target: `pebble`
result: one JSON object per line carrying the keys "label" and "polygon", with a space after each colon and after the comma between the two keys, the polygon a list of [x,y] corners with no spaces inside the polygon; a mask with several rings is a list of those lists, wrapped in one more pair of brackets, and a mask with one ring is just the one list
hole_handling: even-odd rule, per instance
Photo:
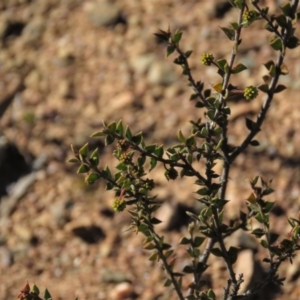
{"label": "pebble", "polygon": [[115,23],[118,18],[120,14],[120,12],[117,6],[108,2],[109,1],[96,1],[98,2],[90,3],[86,3],[84,7],[85,10],[87,14],[87,16],[90,22],[96,27],[111,25]]}

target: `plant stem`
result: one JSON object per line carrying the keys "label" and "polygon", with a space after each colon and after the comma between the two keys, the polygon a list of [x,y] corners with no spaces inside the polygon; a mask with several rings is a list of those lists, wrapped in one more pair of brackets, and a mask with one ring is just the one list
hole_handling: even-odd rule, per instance
{"label": "plant stem", "polygon": [[163,263],[164,267],[172,282],[172,284],[180,300],[184,300],[184,296],[183,295],[180,287],[169,264],[168,263],[166,258],[161,247],[159,240],[161,240],[161,238],[152,230],[154,230],[152,227],[151,231],[152,237],[153,235],[153,240],[156,246],[159,256]]}

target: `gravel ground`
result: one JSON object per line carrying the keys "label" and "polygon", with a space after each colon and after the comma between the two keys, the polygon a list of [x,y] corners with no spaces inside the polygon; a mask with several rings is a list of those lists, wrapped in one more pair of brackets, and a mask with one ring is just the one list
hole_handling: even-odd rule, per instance
{"label": "gravel ground", "polygon": [[[111,156],[112,148],[104,148],[102,141],[89,139],[90,134],[100,129],[102,121],[123,120],[134,132],[143,131],[148,142],[169,145],[175,143],[178,129],[189,132],[189,120],[204,117],[201,109],[195,110],[193,103],[188,100],[191,92],[178,67],[172,64],[173,57],[166,59],[164,55],[165,46],[157,41],[153,34],[159,29],[178,28],[184,31],[182,46],[184,50],[194,49],[190,61],[195,79],[204,81],[206,88],[220,79],[214,69],[202,66],[199,58],[202,53],[210,51],[218,58],[229,58],[232,47],[218,26],[224,27],[237,19],[237,11],[227,8],[222,0],[130,0],[126,1],[32,0],[2,0],[0,5],[0,129],[3,135],[0,142],[10,142],[9,154],[16,154],[17,160],[4,155],[7,165],[0,175],[0,181],[4,182],[10,175],[13,182],[21,174],[28,174],[9,188],[9,195],[2,196],[0,224],[0,299],[15,299],[26,282],[37,284],[42,290],[46,287],[50,290],[54,299],[116,299],[134,299],[149,300],[177,299],[172,291],[163,287],[164,275],[160,267],[146,259],[150,255],[142,249],[142,237],[126,231],[131,219],[127,214],[114,214],[112,210],[113,193],[105,191],[103,182],[91,187],[85,186],[82,178],[76,175],[76,167],[65,162],[71,157],[70,144],[79,147],[88,141],[101,149],[101,161],[113,166],[117,163]],[[300,117],[300,46],[287,54],[286,63],[290,73],[280,81],[289,88],[276,96],[258,138],[260,147],[250,148],[237,159],[232,169],[227,195],[231,201],[226,207],[227,219],[234,219],[241,209],[245,210],[245,200],[251,191],[245,179],[260,175],[268,180],[273,179],[272,187],[277,191],[269,197],[276,202],[276,211],[270,216],[274,232],[285,235],[289,232],[285,215],[297,217],[300,204]],[[238,61],[248,66],[248,70],[233,78],[232,84],[242,87],[261,84],[265,70],[261,65],[276,55],[270,48],[264,46],[269,35],[262,30],[263,23],[258,21],[245,31]],[[158,167],[152,175],[158,183],[155,191],[166,204],[162,208],[161,216],[166,218],[165,223],[173,216],[176,204],[194,206],[193,183],[190,179],[167,183],[163,176],[163,167]],[[232,238],[229,242],[245,246],[236,264],[236,272],[247,270],[247,280],[263,277],[264,267],[257,262],[266,254],[262,251],[256,252],[257,244],[247,235],[241,235]],[[245,117],[254,117],[259,111],[264,99],[262,94],[255,101],[230,103],[232,124],[229,131],[229,141],[234,144],[241,142],[246,133]],[[282,290],[273,296],[270,289],[260,295],[261,299],[286,299],[295,300],[300,298],[300,254],[292,264],[285,263],[279,275],[287,278]],[[227,274],[222,261],[211,257],[206,278],[207,286],[215,289],[217,295],[221,295]],[[175,246],[186,231],[186,226],[171,228],[166,226],[159,229],[178,251],[177,260],[179,270],[187,263],[185,248]],[[276,12],[276,1],[267,1],[272,12]],[[32,172],[28,173],[29,166],[34,167]]]}

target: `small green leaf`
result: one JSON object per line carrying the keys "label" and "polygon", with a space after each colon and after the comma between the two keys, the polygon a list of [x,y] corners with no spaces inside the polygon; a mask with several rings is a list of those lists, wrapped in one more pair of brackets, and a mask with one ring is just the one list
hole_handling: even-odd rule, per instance
{"label": "small green leaf", "polygon": [[169,37],[167,33],[165,32],[161,33],[154,33],[155,36],[159,39],[165,42],[168,42],[169,41]]}
{"label": "small green leaf", "polygon": [[86,164],[81,164],[77,171],[77,174],[87,173],[90,169],[90,167]]}
{"label": "small green leaf", "polygon": [[172,280],[168,278],[165,282],[164,285],[166,287],[167,287],[171,286],[172,282]]}
{"label": "small green leaf", "polygon": [[110,132],[114,133],[116,130],[116,122],[113,122],[111,123],[107,126]]}
{"label": "small green leaf", "polygon": [[287,66],[283,63],[280,68],[280,71],[281,75],[285,75],[289,74],[289,72]]}
{"label": "small green leaf", "polygon": [[128,168],[127,167],[124,163],[119,163],[116,167],[118,170],[123,171],[127,171]]}
{"label": "small green leaf", "polygon": [[[156,225],[162,223],[162,221],[154,217],[153,218],[152,217],[150,221],[151,223],[152,224]],[[167,247],[166,249],[168,249]]]}
{"label": "small green leaf", "polygon": [[216,298],[216,296],[212,289],[210,289],[207,291],[207,295],[209,299],[215,300]]}
{"label": "small green leaf", "polygon": [[239,26],[237,22],[233,22],[231,23],[230,23],[233,29],[236,30],[240,27]]}
{"label": "small green leaf", "polygon": [[276,242],[279,236],[279,235],[275,233],[271,233],[269,237],[269,239],[270,245]]}
{"label": "small green leaf", "polygon": [[106,136],[105,141],[105,146],[107,146],[113,143],[115,139],[114,136],[113,136],[109,134],[109,135]]}
{"label": "small green leaf", "polygon": [[[227,61],[225,60],[227,59],[218,59],[220,60],[216,60],[218,61],[216,62],[220,69],[224,71],[225,66],[226,64],[228,65]],[[221,90],[219,91],[217,89],[217,93],[218,92],[222,91],[222,89],[221,87]],[[221,86],[222,87],[222,82],[221,84],[220,82]]]}
{"label": "small green leaf", "polygon": [[287,2],[281,6],[280,7],[280,8],[286,17],[292,17],[292,15],[293,11],[290,3],[288,2]]}
{"label": "small green leaf", "polygon": [[279,84],[278,84],[275,89],[274,92],[275,93],[279,93],[286,89],[286,86]]}
{"label": "small green leaf", "polygon": [[177,45],[180,41],[182,36],[182,32],[178,31],[176,31],[173,37],[173,40]]}
{"label": "small green leaf", "polygon": [[260,145],[260,144],[257,140],[253,140],[250,142],[250,146],[251,145],[255,147]]}
{"label": "small green leaf", "polygon": [[236,65],[234,68],[233,66],[232,73],[235,74],[239,73],[241,72],[247,69],[247,68],[246,66],[242,64],[240,64]]}
{"label": "small green leaf", "polygon": [[52,297],[50,293],[46,287],[44,294],[44,300],[52,300]]}
{"label": "small green leaf", "polygon": [[157,145],[155,144],[151,144],[153,145],[149,145],[145,147],[145,150],[149,153],[153,153],[156,149]]}
{"label": "small green leaf", "polygon": [[198,98],[198,94],[193,94],[191,95],[189,100],[191,101],[197,99]]}
{"label": "small green leaf", "polygon": [[170,160],[177,161],[181,158],[180,157],[178,153],[176,153],[170,156]]}
{"label": "small green leaf", "polygon": [[156,166],[157,164],[157,160],[155,158],[151,158],[150,161],[150,167],[149,172],[153,170]]}
{"label": "small green leaf", "polygon": [[205,186],[204,188],[202,188],[198,190],[197,191],[196,193],[200,195],[208,195],[208,190]]}
{"label": "small green leaf", "polygon": [[90,185],[95,183],[100,177],[101,176],[97,173],[93,173],[93,172],[89,174],[88,174],[86,178],[85,177],[85,181],[87,184],[91,184]]}
{"label": "small green leaf", "polygon": [[256,127],[256,123],[251,120],[247,118],[245,118],[246,123],[246,127],[251,131],[255,129]]}
{"label": "small green leaf", "polygon": [[193,135],[191,135],[191,136],[187,138],[186,143],[187,146],[189,147],[196,146],[195,136]]}
{"label": "small green leaf", "polygon": [[186,58],[189,58],[193,51],[191,50],[187,51],[186,50],[185,54],[184,54]]}
{"label": "small green leaf", "polygon": [[155,253],[152,253],[148,259],[148,260],[153,261],[157,261],[159,256],[158,257],[158,253],[157,252],[153,252]]}
{"label": "small green leaf", "polygon": [[146,244],[142,247],[147,250],[152,250],[156,248],[156,245],[154,243],[150,242]]}
{"label": "small green leaf", "polygon": [[148,230],[148,226],[146,224],[142,224],[138,226],[138,231],[144,233]]}
{"label": "small green leaf", "polygon": [[80,162],[80,160],[76,158],[71,158],[66,161],[69,163],[76,163]]}
{"label": "small green leaf", "polygon": [[215,151],[218,151],[221,147],[223,143],[223,139],[220,139],[218,143],[215,147]]}
{"label": "small green leaf", "polygon": [[239,249],[235,247],[230,247],[227,253],[228,253],[229,258],[231,263],[234,264],[236,262],[238,254]]}
{"label": "small green leaf", "polygon": [[222,128],[221,127],[217,127],[213,130],[213,134],[216,135],[218,135],[222,133]]}
{"label": "small green leaf", "polygon": [[90,156],[90,160],[89,158],[90,163],[94,166],[98,166],[99,162],[99,152],[97,147]]}
{"label": "small green leaf", "polygon": [[164,150],[162,145],[157,147],[156,148],[154,152],[154,154],[158,156],[160,158],[163,156]]}
{"label": "small green leaf", "polygon": [[103,131],[99,131],[94,133],[89,137],[95,137],[106,136],[106,132],[105,134]]}
{"label": "small green leaf", "polygon": [[87,143],[79,150],[79,154],[84,158],[86,158],[88,154],[89,150],[88,143]]}
{"label": "small green leaf", "polygon": [[171,248],[173,246],[169,245],[171,244],[163,243],[161,249],[163,250],[167,250]]}
{"label": "small green leaf", "polygon": [[286,17],[282,14],[275,16],[275,19],[277,23],[280,27],[286,27],[287,23]]}
{"label": "small green leaf", "polygon": [[275,204],[275,202],[268,201],[264,201],[263,204],[263,212],[266,214],[270,212],[273,208]]}
{"label": "small green leaf", "polygon": [[178,135],[178,139],[181,143],[185,143],[186,139],[185,139],[184,135],[183,135],[181,130],[179,130]]}
{"label": "small green leaf", "polygon": [[271,60],[266,63],[264,65],[269,72],[271,68],[271,67],[275,67],[275,65],[274,61]]}
{"label": "small green leaf", "polygon": [[179,244],[184,245],[190,244],[190,239],[189,239],[185,237],[184,237],[180,240]]}
{"label": "small green leaf", "polygon": [[218,248],[213,248],[211,249],[210,250],[211,254],[212,254],[217,257],[223,257],[223,255],[222,251]]}
{"label": "small green leaf", "polygon": [[129,127],[127,125],[125,132],[125,136],[130,142],[132,138],[132,134]]}
{"label": "small green leaf", "polygon": [[266,85],[267,83],[267,85],[271,83],[272,79],[273,78],[269,75],[265,75],[262,77],[265,83]]}
{"label": "small green leaf", "polygon": [[171,256],[174,252],[174,250],[170,249],[172,250],[168,250],[164,252],[165,259],[166,258],[167,258]]}
{"label": "small green leaf", "polygon": [[226,35],[229,39],[229,40],[234,41],[235,37],[235,30],[230,28],[222,27],[220,27],[222,30]]}
{"label": "small green leaf", "polygon": [[257,88],[261,91],[265,93],[268,93],[269,92],[269,88],[268,84],[262,84],[257,87]]}
{"label": "small green leaf", "polygon": [[215,201],[215,205],[220,209],[222,209],[228,202],[228,200],[216,198],[218,199]]}
{"label": "small green leaf", "polygon": [[142,132],[139,132],[139,133],[133,136],[132,138],[132,142],[136,144],[137,145],[139,145],[141,143],[142,139]]}
{"label": "small green leaf", "polygon": [[268,244],[266,240],[262,239],[264,240],[261,240],[260,244],[265,248],[267,249],[268,248]]}
{"label": "small green leaf", "polygon": [[40,293],[40,292],[37,286],[34,284],[32,288],[32,292],[37,295],[41,294]]}
{"label": "small green leaf", "polygon": [[264,188],[263,195],[264,196],[268,195],[274,192],[274,189],[273,189],[269,187],[268,186],[265,190]]}
{"label": "small green leaf", "polygon": [[286,47],[290,49],[293,49],[299,46],[300,44],[300,42],[298,38],[294,36],[293,36],[289,38],[286,44]]}
{"label": "small green leaf", "polygon": [[137,164],[140,168],[141,167],[145,164],[146,160],[146,156],[144,155],[140,155],[137,160]]}
{"label": "small green leaf", "polygon": [[203,137],[207,137],[208,135],[208,131],[206,127],[204,127],[201,129],[200,136]]}
{"label": "small green leaf", "polygon": [[189,274],[194,272],[194,268],[191,266],[188,265],[183,268],[183,272],[184,272]]}
{"label": "small green leaf", "polygon": [[274,50],[279,51],[283,49],[283,47],[282,40],[278,37],[274,35],[275,36],[271,36],[269,42],[270,45]]}
{"label": "small green leaf", "polygon": [[231,111],[229,107],[227,106],[226,105],[223,109],[223,112],[228,115],[232,114],[231,113]]}
{"label": "small green leaf", "polygon": [[77,153],[74,148],[73,144],[70,145],[72,153],[75,155],[77,154]]}
{"label": "small green leaf", "polygon": [[116,132],[120,135],[122,136],[123,134],[123,129],[124,131],[122,120],[122,118],[118,123],[116,127]]}
{"label": "small green leaf", "polygon": [[242,9],[244,5],[245,0],[234,0],[234,2],[237,8]]}
{"label": "small green leaf", "polygon": [[167,48],[166,53],[166,57],[170,56],[175,50],[176,49],[175,46],[171,45],[170,44]]}
{"label": "small green leaf", "polygon": [[260,223],[263,224],[264,222],[264,217],[260,214],[262,213],[258,213],[255,215],[255,219]]}
{"label": "small green leaf", "polygon": [[254,229],[251,233],[251,234],[255,235],[256,238],[261,238],[264,234],[265,236],[265,232],[264,230],[260,228],[258,228]]}
{"label": "small green leaf", "polygon": [[204,237],[196,236],[194,240],[194,246],[196,247],[200,247],[205,240],[205,238]]}

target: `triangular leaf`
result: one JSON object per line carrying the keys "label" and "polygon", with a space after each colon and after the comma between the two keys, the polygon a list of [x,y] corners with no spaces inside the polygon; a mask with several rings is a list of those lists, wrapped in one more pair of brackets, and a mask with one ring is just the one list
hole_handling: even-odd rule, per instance
{"label": "triangular leaf", "polygon": [[222,27],[220,27],[222,30],[226,35],[229,39],[229,40],[234,41],[235,35],[235,30],[230,28]]}
{"label": "triangular leaf", "polygon": [[232,73],[235,74],[239,73],[241,72],[247,69],[247,68],[246,66],[242,64],[240,64],[236,65],[234,68],[233,66]]}
{"label": "triangular leaf", "polygon": [[274,91],[274,93],[279,93],[286,89],[286,86],[280,84],[278,85],[277,85]]}

